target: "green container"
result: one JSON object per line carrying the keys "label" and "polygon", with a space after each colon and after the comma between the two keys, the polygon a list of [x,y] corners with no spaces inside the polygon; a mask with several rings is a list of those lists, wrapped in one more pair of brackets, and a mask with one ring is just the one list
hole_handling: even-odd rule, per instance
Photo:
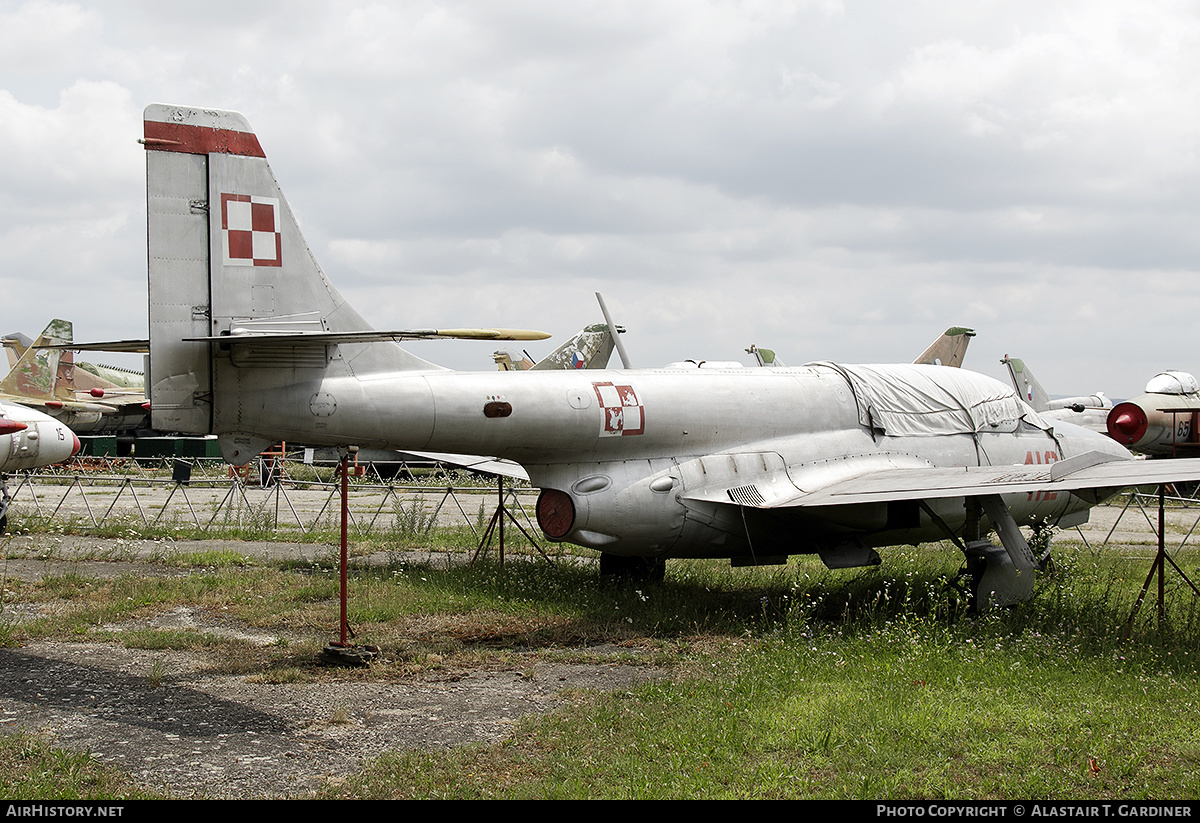
{"label": "green container", "polygon": [[151,459],[161,457],[220,457],[220,451],[216,438],[160,437],[140,437],[133,440],[134,457],[141,459]]}
{"label": "green container", "polygon": [[118,443],[116,437],[86,436],[79,438],[81,445],[80,454],[85,456],[108,457],[118,457]]}

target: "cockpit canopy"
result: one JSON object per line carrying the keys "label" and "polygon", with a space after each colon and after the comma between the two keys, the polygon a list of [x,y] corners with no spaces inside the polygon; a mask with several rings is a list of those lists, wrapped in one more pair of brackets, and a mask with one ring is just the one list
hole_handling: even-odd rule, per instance
{"label": "cockpit canopy", "polygon": [[1200,385],[1192,374],[1180,371],[1165,371],[1154,376],[1146,385],[1145,392],[1151,394],[1182,395],[1197,394],[1200,390]]}

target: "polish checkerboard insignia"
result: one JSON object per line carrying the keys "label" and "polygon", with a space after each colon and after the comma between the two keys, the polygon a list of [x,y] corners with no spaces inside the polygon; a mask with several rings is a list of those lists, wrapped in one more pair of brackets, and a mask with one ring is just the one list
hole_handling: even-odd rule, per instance
{"label": "polish checkerboard insignia", "polygon": [[282,265],[280,219],[280,204],[277,198],[244,195],[222,194],[221,199],[222,232],[225,264],[237,266],[269,266],[278,267]]}
{"label": "polish checkerboard insignia", "polygon": [[642,435],[645,429],[644,408],[632,386],[615,384],[610,382],[595,382],[593,386],[603,415],[600,430],[600,436],[613,436]]}

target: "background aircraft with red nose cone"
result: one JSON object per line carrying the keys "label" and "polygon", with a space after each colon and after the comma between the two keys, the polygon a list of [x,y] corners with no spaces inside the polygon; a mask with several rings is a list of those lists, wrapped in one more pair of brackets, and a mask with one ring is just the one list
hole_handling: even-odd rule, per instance
{"label": "background aircraft with red nose cone", "polygon": [[1158,374],[1148,382],[1143,394],[1117,404],[1108,414],[1106,424],[1109,435],[1117,442],[1137,452],[1157,457],[1195,456],[1200,446],[1200,428],[1197,424],[1197,416],[1200,412],[1200,386],[1191,374],[1179,371],[1166,371]]}

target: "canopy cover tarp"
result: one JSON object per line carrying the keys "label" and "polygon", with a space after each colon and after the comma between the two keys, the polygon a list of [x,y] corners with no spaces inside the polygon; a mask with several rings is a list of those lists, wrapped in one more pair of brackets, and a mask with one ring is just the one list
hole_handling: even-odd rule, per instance
{"label": "canopy cover tarp", "polygon": [[891,436],[929,436],[981,432],[1022,421],[1045,431],[1051,428],[1005,384],[980,374],[956,368],[925,365],[845,365],[822,362],[807,365],[829,368],[843,375],[850,385],[856,399],[862,424]]}

